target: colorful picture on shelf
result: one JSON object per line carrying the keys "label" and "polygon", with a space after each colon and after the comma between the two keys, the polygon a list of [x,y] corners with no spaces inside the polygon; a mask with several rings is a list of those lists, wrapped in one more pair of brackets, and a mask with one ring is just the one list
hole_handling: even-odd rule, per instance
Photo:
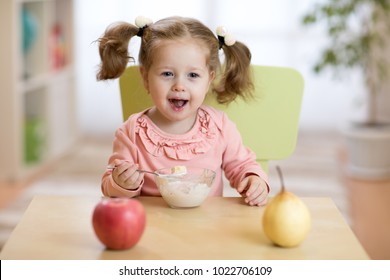
{"label": "colorful picture on shelf", "polygon": [[31,48],[33,46],[37,39],[38,29],[38,22],[34,16],[27,8],[23,8],[22,11],[22,26],[23,42],[22,46],[23,54],[26,55]]}
{"label": "colorful picture on shelf", "polygon": [[25,122],[25,151],[24,155],[25,163],[29,164],[38,162],[41,160],[44,153],[45,143],[45,133],[44,124],[42,120],[35,118],[28,118]]}
{"label": "colorful picture on shelf", "polygon": [[58,23],[57,23],[52,26],[50,37],[49,39],[50,41],[50,47],[51,63],[51,67],[53,70],[57,70],[65,66],[66,62],[65,47],[65,42],[64,37],[63,30],[62,26]]}

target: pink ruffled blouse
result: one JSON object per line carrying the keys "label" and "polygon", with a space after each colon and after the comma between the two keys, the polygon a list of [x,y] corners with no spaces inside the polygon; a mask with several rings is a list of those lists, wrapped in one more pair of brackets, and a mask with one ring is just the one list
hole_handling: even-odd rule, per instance
{"label": "pink ruffled blouse", "polygon": [[[193,166],[206,168],[216,171],[216,176],[213,187],[210,193],[211,196],[221,196],[223,189],[223,171],[234,189],[248,173],[258,175],[268,184],[267,175],[256,161],[256,157],[254,153],[243,145],[240,135],[234,123],[230,121],[225,113],[208,106],[202,106],[198,111],[197,121],[190,131],[182,135],[170,134],[159,129],[146,114],[149,109],[133,115],[116,131],[113,146],[113,152],[109,159],[108,165],[112,165],[116,159],[124,160],[138,164],[140,169],[153,170],[180,165]],[[126,190],[115,183],[112,177],[112,170],[106,170],[102,178],[102,191],[105,196],[114,197],[132,197],[140,195],[161,196],[154,180],[153,175],[145,173],[143,183],[137,190]]]}

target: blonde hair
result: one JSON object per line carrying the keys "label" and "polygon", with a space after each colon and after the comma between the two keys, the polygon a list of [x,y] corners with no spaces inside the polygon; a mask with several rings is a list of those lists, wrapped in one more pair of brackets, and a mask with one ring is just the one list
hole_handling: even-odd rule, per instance
{"label": "blonde hair", "polygon": [[[234,100],[238,95],[244,98],[252,96],[253,87],[252,78],[250,70],[251,52],[243,43],[238,42],[230,46],[222,45],[225,57],[223,66],[221,67],[219,52],[220,45],[218,39],[211,30],[198,20],[190,18],[178,17],[168,17],[150,25],[143,29],[142,38],[138,60],[141,65],[148,71],[153,61],[153,55],[162,40],[173,40],[189,36],[201,42],[210,51],[206,60],[210,72],[214,70],[219,76],[212,89],[216,94],[219,103],[228,103]],[[140,29],[136,26],[132,24],[124,22],[119,22],[108,27],[102,37],[98,40],[99,44],[99,51],[101,62],[97,76],[97,80],[101,80],[114,79],[120,77],[127,67],[129,60],[135,60],[129,55],[128,48],[129,42],[131,38],[137,35]]]}

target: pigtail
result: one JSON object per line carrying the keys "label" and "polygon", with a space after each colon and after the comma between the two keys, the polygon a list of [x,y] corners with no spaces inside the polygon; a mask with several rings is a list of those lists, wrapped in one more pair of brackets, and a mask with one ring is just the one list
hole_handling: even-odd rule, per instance
{"label": "pigtail", "polygon": [[129,55],[128,49],[128,45],[131,38],[137,35],[140,29],[136,26],[125,22],[121,22],[109,26],[106,30],[102,37],[98,39],[99,47],[99,52],[101,60],[101,64],[99,66],[99,70],[96,76],[97,80],[101,80],[114,79],[119,77],[125,70],[130,59],[134,60],[134,58]]}
{"label": "pigtail", "polygon": [[234,100],[238,95],[245,99],[253,96],[252,93],[254,88],[252,78],[250,65],[251,61],[251,53],[247,46],[240,42],[237,42],[234,38],[223,26],[219,26],[216,31],[219,45],[219,49],[223,49],[225,56],[225,60],[218,83],[213,90],[217,95],[217,99],[219,103],[225,103],[227,104]]}

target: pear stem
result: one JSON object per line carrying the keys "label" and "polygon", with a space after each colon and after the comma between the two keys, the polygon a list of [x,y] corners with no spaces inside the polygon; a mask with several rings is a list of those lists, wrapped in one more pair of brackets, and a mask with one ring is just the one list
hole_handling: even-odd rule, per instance
{"label": "pear stem", "polygon": [[285,188],[283,176],[281,169],[279,166],[276,166],[277,171],[279,176],[280,182],[281,180],[281,192],[284,192],[285,190]]}

